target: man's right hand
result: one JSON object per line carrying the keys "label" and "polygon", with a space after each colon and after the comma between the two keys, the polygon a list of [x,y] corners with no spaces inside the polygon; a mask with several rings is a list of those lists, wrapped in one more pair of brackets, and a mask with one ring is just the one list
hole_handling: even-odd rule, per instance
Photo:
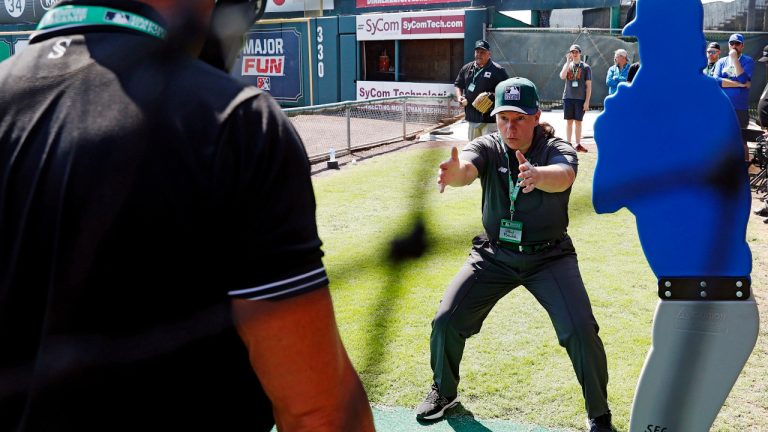
{"label": "man's right hand", "polygon": [[440,193],[443,193],[446,185],[458,179],[461,173],[460,164],[458,156],[458,149],[454,146],[451,150],[451,154],[450,158],[439,164],[439,170],[438,183],[440,186]]}
{"label": "man's right hand", "polygon": [[458,100],[460,106],[465,107],[466,107],[468,103],[467,99],[463,96],[460,96]]}

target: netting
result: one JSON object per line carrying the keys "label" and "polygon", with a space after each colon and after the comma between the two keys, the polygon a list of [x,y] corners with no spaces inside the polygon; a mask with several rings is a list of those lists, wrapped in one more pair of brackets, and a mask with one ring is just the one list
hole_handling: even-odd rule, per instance
{"label": "netting", "polygon": [[451,122],[463,113],[463,109],[451,101],[451,97],[432,98],[426,97],[401,97],[352,102],[348,102],[284,110],[289,117],[304,142],[309,158],[313,162],[327,158],[331,148],[340,156],[356,150],[391,142],[411,139],[422,132]]}
{"label": "netting", "polygon": [[[628,52],[629,63],[640,61],[636,38],[622,37],[619,30],[597,29],[527,29],[489,29],[487,37],[493,53],[493,59],[504,67],[510,76],[519,76],[531,79],[537,86],[544,107],[556,106],[561,103],[565,83],[559,78],[559,73],[566,60],[565,55],[571,44],[578,44],[582,49],[582,58],[592,68],[592,93],[590,104],[596,107],[601,106],[608,91],[605,81],[608,68],[614,64],[613,58],[615,50],[622,48]],[[762,49],[768,42],[768,36],[764,33],[746,33],[745,38],[745,53],[755,59],[761,57]],[[766,82],[766,69],[761,63],[753,71],[750,103],[756,103]],[[719,41],[723,49],[720,57],[727,55],[729,32],[708,32],[704,32],[706,41]],[[706,64],[705,47],[702,45],[702,69]],[[675,74],[670,70],[670,78]]]}

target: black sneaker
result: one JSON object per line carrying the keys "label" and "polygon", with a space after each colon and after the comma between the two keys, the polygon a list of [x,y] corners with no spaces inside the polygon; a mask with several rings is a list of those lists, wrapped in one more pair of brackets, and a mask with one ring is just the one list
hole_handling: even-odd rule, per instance
{"label": "black sneaker", "polygon": [[459,403],[459,396],[447,397],[441,396],[437,388],[434,384],[431,390],[422,403],[416,408],[416,416],[417,420],[435,420],[441,418],[446,410],[455,406]]}
{"label": "black sneaker", "polygon": [[617,432],[611,422],[611,413],[609,412],[607,413],[592,419],[588,419],[587,424],[589,432]]}

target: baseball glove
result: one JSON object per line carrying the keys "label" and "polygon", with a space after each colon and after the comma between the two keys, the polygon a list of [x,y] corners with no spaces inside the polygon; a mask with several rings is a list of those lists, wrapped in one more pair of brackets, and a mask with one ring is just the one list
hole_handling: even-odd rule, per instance
{"label": "baseball glove", "polygon": [[472,103],[473,107],[478,111],[483,114],[487,113],[493,106],[495,104],[491,98],[491,92],[485,92],[480,94],[476,97]]}

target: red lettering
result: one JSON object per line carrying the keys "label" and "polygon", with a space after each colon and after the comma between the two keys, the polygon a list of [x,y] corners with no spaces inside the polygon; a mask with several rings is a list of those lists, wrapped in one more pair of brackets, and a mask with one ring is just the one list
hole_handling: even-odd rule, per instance
{"label": "red lettering", "polygon": [[276,57],[274,56],[244,56],[242,62],[242,75],[278,76],[284,76],[284,70],[285,60],[283,56]]}

